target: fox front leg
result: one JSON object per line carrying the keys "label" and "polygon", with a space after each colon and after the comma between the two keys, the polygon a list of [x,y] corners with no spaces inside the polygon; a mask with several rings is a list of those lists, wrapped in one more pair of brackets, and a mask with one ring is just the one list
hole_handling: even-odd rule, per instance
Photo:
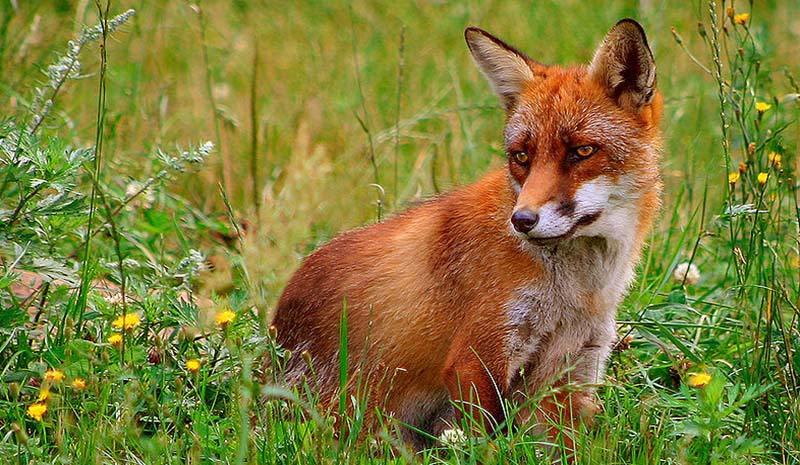
{"label": "fox front leg", "polygon": [[493,433],[505,425],[505,416],[502,393],[503,387],[503,381],[491,373],[501,373],[492,361],[482,359],[472,347],[466,347],[450,356],[443,374],[443,378],[451,399],[455,405],[456,419],[459,424],[467,423],[467,429],[480,434]]}

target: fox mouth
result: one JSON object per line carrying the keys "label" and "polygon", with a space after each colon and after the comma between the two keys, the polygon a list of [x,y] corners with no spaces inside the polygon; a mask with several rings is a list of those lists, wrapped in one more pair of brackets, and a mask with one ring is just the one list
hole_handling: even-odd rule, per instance
{"label": "fox mouth", "polygon": [[531,236],[528,234],[517,234],[531,244],[543,246],[552,245],[556,244],[570,238],[580,227],[589,225],[595,222],[600,216],[602,212],[595,212],[580,217],[567,232],[556,236],[538,237]]}
{"label": "fox mouth", "polygon": [[524,236],[524,239],[528,242],[535,245],[541,246],[545,246],[554,245],[563,241],[567,239],[573,235],[575,227],[566,233],[558,236],[548,237],[536,237]]}

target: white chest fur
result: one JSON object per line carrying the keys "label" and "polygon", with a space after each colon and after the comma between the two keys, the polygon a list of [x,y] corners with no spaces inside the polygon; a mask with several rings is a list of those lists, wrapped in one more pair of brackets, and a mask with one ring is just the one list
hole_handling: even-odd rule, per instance
{"label": "white chest fur", "polygon": [[627,241],[610,241],[595,237],[579,237],[553,248],[538,248],[535,252],[546,270],[542,277],[520,288],[506,304],[509,334],[507,348],[508,361],[506,387],[524,367],[527,386],[537,388],[572,366],[578,381],[592,383],[597,382],[616,332],[615,313],[633,274],[633,266]]}

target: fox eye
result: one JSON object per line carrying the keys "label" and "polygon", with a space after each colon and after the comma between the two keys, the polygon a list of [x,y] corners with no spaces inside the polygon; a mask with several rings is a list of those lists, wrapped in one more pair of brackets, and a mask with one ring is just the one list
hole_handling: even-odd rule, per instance
{"label": "fox eye", "polygon": [[586,158],[594,154],[598,150],[596,146],[588,145],[582,145],[584,146],[579,146],[573,149],[576,154],[577,155],[582,158]]}
{"label": "fox eye", "polygon": [[529,159],[528,154],[524,151],[517,151],[512,153],[512,154],[514,158],[515,162],[521,165],[525,165],[528,161]]}

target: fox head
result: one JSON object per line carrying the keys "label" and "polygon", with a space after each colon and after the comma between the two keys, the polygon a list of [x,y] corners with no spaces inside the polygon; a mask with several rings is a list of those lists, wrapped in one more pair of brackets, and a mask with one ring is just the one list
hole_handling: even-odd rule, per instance
{"label": "fox head", "polygon": [[472,27],[465,30],[465,37],[472,56],[506,110],[505,142],[510,182],[516,194],[516,203],[509,219],[512,230],[522,238],[535,244],[557,243],[570,237],[594,235],[613,239],[626,224],[637,224],[640,198],[648,191],[661,188],[658,163],[661,98],[657,91],[655,64],[643,30],[636,21],[625,19],[615,25],[602,42],[588,66],[559,67],[543,65],[481,29]]}

